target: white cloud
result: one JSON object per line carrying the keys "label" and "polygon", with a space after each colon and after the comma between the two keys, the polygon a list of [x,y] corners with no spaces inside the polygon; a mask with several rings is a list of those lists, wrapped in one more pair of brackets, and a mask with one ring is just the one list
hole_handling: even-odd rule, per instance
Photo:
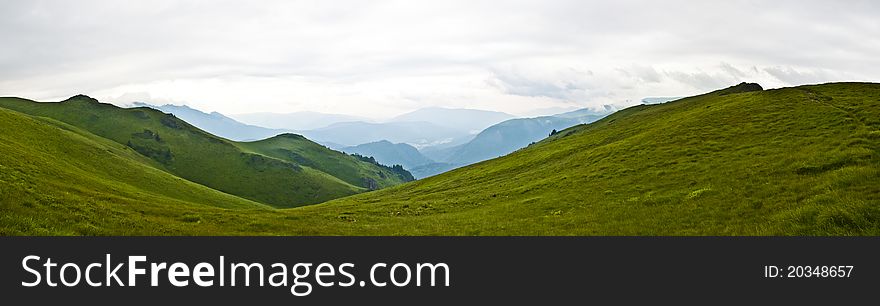
{"label": "white cloud", "polygon": [[846,77],[834,72],[822,69],[811,69],[799,70],[791,67],[787,67],[773,66],[762,69],[774,77],[788,85],[809,84],[832,82],[838,80],[846,80]]}
{"label": "white cloud", "polygon": [[0,95],[22,96],[42,100],[58,100],[81,92],[121,104],[134,97],[126,93],[146,93],[151,100],[185,103],[204,110],[228,113],[307,110],[384,117],[426,106],[467,107],[526,114],[539,109],[635,103],[645,96],[676,96],[694,94],[743,81],[758,81],[767,88],[837,80],[880,81],[880,21],[880,5],[875,1],[595,1],[564,0],[536,1],[259,1],[19,1],[13,0],[0,3],[0,37],[5,38],[0,53]]}

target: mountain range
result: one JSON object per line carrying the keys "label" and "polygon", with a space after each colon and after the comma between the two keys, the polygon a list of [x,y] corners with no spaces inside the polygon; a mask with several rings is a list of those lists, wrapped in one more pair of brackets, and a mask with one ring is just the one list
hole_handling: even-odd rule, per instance
{"label": "mountain range", "polygon": [[[362,121],[338,122],[320,129],[304,131],[303,134],[330,148],[340,151],[374,157],[377,162],[389,166],[398,164],[411,171],[417,179],[443,172],[473,162],[457,160],[436,162],[423,155],[414,145],[429,152],[440,150],[459,150],[464,143],[474,137],[474,130],[514,116],[505,113],[463,109],[425,108],[398,116],[384,123],[371,123]],[[142,102],[134,102],[133,107],[148,107],[167,113],[173,114],[196,127],[218,136],[237,141],[250,141],[264,139],[291,131],[282,129],[271,129],[242,123],[217,112],[206,113],[183,105],[165,105],[157,106]],[[493,147],[484,149],[489,152],[487,156],[495,157],[514,151],[504,147]],[[529,131],[523,129],[519,131],[514,129],[508,137],[517,139],[516,133],[521,133],[525,137]],[[558,125],[566,127],[576,124],[577,120],[561,120],[569,123]],[[515,150],[525,146],[528,142],[513,145]],[[534,136],[527,136],[529,140],[541,139]],[[302,115],[307,113],[285,114],[288,115]],[[566,114],[574,117],[574,112]],[[328,114],[318,114],[319,118]],[[469,154],[466,147],[464,154]],[[399,143],[391,143],[389,139]],[[342,114],[338,118],[346,117]]]}
{"label": "mountain range", "polygon": [[385,140],[396,143],[405,143],[418,148],[437,146],[448,146],[463,143],[474,136],[456,129],[448,128],[427,122],[399,122],[377,123],[359,122],[348,122],[336,123],[320,129],[301,131],[303,135],[315,141],[337,149],[344,147]]}
{"label": "mountain range", "polygon": [[[481,161],[501,156],[522,148],[549,135],[550,131],[563,129],[578,124],[591,122],[616,110],[609,105],[597,110],[586,108],[550,116],[510,119],[514,116],[505,113],[466,109],[426,108],[401,115],[382,123],[375,123],[360,121],[334,123],[326,127],[301,132],[307,137],[335,150],[371,157],[383,165],[401,165],[412,173],[415,178],[422,178]],[[175,115],[201,129],[228,139],[241,141],[262,139],[288,132],[287,130],[271,129],[245,124],[216,112],[207,113],[184,106],[168,105],[156,106],[137,101],[134,106],[152,108]],[[475,133],[481,127],[486,129]]]}
{"label": "mountain range", "polygon": [[368,158],[328,150],[298,135],[283,134],[264,141],[241,143],[211,135],[173,116],[148,108],[122,109],[81,96],[50,104],[15,98],[0,98],[0,192],[0,234],[7,235],[833,235],[880,235],[880,83],[834,83],[765,90],[757,84],[743,84],[666,103],[625,108],[592,123],[575,125],[509,154],[409,183],[401,167],[381,167]]}
{"label": "mountain range", "polygon": [[247,123],[265,127],[297,131],[309,138],[332,148],[337,149],[385,140],[396,143],[405,143],[418,148],[436,147],[443,148],[465,143],[481,130],[491,125],[514,117],[505,113],[481,110],[429,107],[403,114],[381,122],[358,117],[310,112],[301,112],[285,114],[261,113],[234,115],[232,117]]}

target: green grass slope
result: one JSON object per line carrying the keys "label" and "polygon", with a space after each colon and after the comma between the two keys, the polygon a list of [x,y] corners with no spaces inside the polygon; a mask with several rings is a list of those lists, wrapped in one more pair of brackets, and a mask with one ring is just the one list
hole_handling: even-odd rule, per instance
{"label": "green grass slope", "polygon": [[116,234],[139,233],[168,234],[183,230],[190,231],[189,224],[198,221],[189,211],[225,211],[211,207],[259,210],[269,210],[267,206],[217,191],[185,180],[153,167],[153,161],[125,146],[96,136],[60,122],[49,119],[36,118],[4,109],[0,110],[0,187],[0,234]]}
{"label": "green grass slope", "polygon": [[[234,142],[208,134],[173,116],[148,108],[123,109],[109,104],[104,104],[85,96],[77,96],[62,102],[54,103],[41,103],[15,98],[0,98],[0,107],[10,109],[35,116],[52,118],[83,129],[97,135],[125,145],[154,160],[164,169],[181,177],[217,190],[277,207],[291,207],[316,203],[365,191],[369,185],[354,185],[322,171],[292,161],[244,151]],[[400,182],[393,179],[383,180],[379,178],[383,187]],[[357,158],[349,157],[348,162],[357,163]],[[14,126],[9,132],[18,131]],[[374,167],[375,171],[380,172],[379,167]]]}

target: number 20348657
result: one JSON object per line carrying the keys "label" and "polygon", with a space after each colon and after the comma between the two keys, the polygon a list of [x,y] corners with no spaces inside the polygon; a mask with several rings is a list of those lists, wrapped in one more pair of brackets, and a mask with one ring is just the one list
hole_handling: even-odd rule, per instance
{"label": "number 20348657", "polygon": [[830,266],[824,265],[817,265],[813,266],[805,265],[785,265],[783,266],[767,265],[764,268],[764,277],[767,278],[847,278],[851,277],[855,266],[847,265]]}

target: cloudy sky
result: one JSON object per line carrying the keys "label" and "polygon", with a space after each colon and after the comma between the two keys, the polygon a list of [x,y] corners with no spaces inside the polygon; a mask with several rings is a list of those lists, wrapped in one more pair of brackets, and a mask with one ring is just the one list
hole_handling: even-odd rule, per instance
{"label": "cloudy sky", "polygon": [[473,108],[528,114],[607,104],[628,105],[650,96],[676,96],[700,93],[746,81],[758,82],[768,88],[833,81],[880,81],[880,1],[478,1],[29,1],[0,0],[0,96],[17,96],[50,101],[81,93],[121,105],[133,101],[185,104],[207,111],[228,113],[313,111],[385,117],[427,106]]}

